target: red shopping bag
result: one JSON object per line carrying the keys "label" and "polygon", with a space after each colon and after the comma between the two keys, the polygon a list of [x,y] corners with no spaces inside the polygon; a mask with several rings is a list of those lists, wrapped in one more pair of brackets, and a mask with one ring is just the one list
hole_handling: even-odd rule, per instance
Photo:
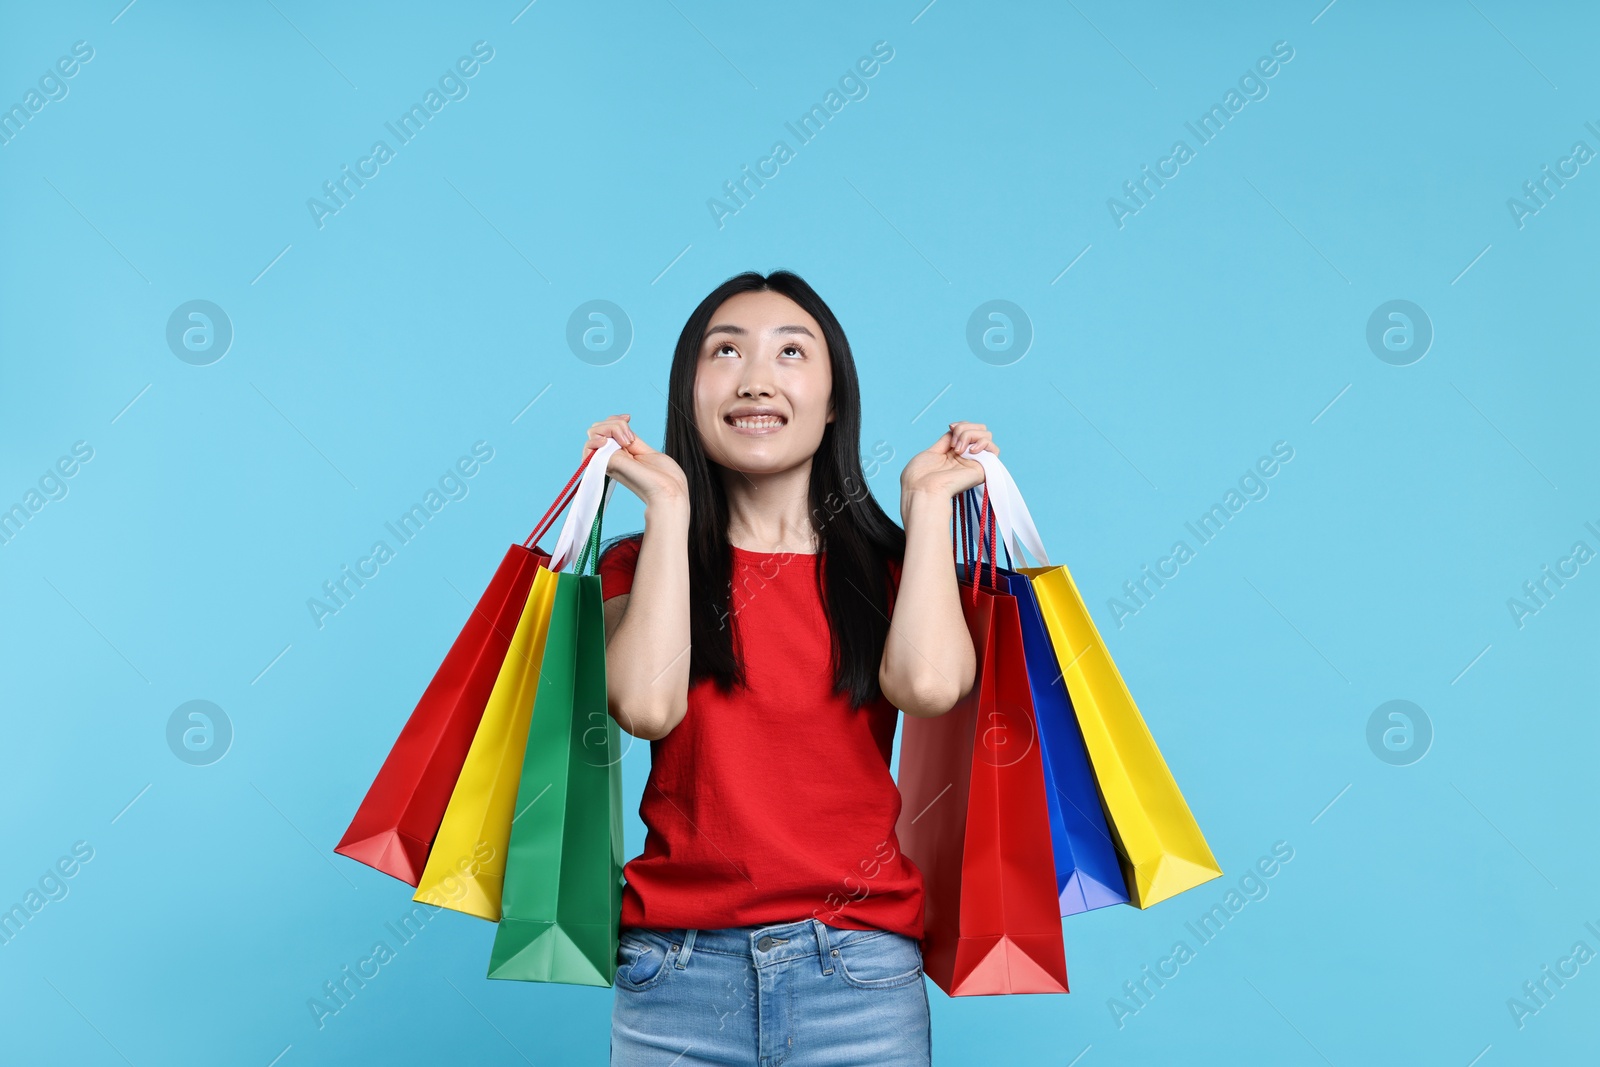
{"label": "red shopping bag", "polygon": [[551,559],[536,543],[575,490],[581,467],[523,544],[512,544],[398,737],[335,851],[414,886],[418,886],[430,851],[531,588],[537,569]]}
{"label": "red shopping bag", "polygon": [[[961,603],[977,654],[977,672],[971,692],[949,712],[933,718],[905,717],[898,780],[904,806],[895,830],[903,851],[925,875],[924,970],[948,996],[1068,992],[1045,779],[1016,600],[996,584],[990,547],[987,583],[969,552]],[[979,522],[989,514],[986,493]]]}

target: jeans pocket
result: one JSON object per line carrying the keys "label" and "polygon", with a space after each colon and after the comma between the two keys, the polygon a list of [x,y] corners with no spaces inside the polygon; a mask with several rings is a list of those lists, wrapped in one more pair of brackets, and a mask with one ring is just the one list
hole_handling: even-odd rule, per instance
{"label": "jeans pocket", "polygon": [[840,975],[847,984],[862,989],[890,989],[908,985],[921,979],[923,975],[920,943],[915,939],[893,932],[884,931],[855,936],[848,934],[835,940]]}
{"label": "jeans pocket", "polygon": [[617,987],[634,992],[644,991],[660,983],[672,968],[668,965],[676,956],[679,946],[667,943],[661,935],[625,930],[619,936],[617,967],[614,982]]}

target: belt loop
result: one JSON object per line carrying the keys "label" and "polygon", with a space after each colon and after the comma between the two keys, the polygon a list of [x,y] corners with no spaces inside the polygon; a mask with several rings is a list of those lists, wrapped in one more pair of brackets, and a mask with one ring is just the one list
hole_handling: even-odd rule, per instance
{"label": "belt loop", "polygon": [[818,945],[819,957],[821,961],[823,975],[831,975],[833,970],[830,944],[825,925],[813,917],[814,931]]}
{"label": "belt loop", "polygon": [[675,968],[684,970],[692,953],[696,932],[695,928],[685,929],[681,950],[675,962]]}

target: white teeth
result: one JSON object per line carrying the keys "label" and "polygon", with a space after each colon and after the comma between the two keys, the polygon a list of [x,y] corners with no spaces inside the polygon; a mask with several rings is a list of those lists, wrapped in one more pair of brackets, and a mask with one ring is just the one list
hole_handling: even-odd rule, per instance
{"label": "white teeth", "polygon": [[731,423],[739,428],[763,428],[781,425],[783,420],[778,416],[764,415],[762,416],[734,418]]}

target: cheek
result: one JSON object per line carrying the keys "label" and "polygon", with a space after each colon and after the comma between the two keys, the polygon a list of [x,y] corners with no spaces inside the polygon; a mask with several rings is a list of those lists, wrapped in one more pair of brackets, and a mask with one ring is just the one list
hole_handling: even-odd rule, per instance
{"label": "cheek", "polygon": [[716,369],[703,362],[697,369],[693,393],[693,397],[697,422],[704,423],[705,418],[715,411],[724,395],[719,390],[719,376]]}

